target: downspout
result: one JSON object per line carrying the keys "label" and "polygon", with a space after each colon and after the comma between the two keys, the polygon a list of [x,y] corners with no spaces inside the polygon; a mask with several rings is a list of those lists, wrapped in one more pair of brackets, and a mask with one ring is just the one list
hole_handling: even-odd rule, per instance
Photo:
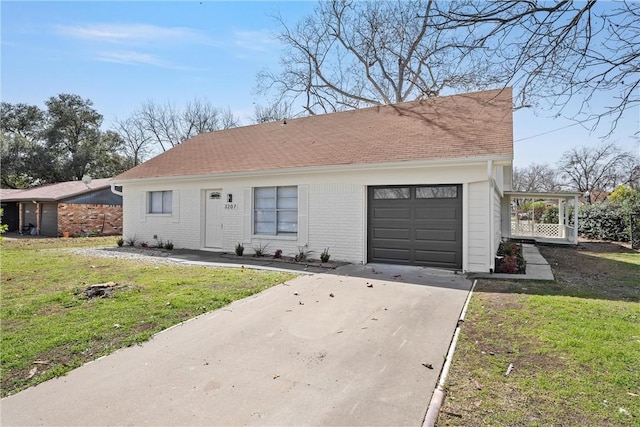
{"label": "downspout", "polygon": [[120,196],[124,196],[123,195],[122,191],[120,191],[116,190],[116,185],[112,183],[109,185],[111,186],[110,188],[112,193]]}
{"label": "downspout", "polygon": [[488,159],[487,164],[487,172],[489,183],[489,198],[488,202],[489,216],[489,231],[490,235],[489,242],[490,246],[489,251],[489,261],[490,271],[493,271],[495,268],[494,259],[495,261],[494,244],[495,236],[493,212],[493,198],[495,190],[495,182],[493,178],[493,161]]}

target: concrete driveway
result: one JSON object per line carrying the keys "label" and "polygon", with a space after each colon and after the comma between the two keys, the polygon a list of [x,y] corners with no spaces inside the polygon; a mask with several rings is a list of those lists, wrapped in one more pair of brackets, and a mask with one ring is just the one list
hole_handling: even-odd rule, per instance
{"label": "concrete driveway", "polygon": [[333,274],[305,275],[160,333],[143,345],[125,349],[74,370],[64,377],[52,380],[4,399],[0,403],[2,425],[348,425],[421,426],[452,336],[471,283],[461,275],[426,268],[368,265],[342,267]]}

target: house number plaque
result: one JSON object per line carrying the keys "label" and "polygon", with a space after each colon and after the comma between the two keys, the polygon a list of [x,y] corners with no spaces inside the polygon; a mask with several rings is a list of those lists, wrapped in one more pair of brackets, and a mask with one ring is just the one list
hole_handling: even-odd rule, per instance
{"label": "house number plaque", "polygon": [[226,203],[225,205],[225,209],[228,210],[237,210],[238,208],[238,204],[236,203]]}

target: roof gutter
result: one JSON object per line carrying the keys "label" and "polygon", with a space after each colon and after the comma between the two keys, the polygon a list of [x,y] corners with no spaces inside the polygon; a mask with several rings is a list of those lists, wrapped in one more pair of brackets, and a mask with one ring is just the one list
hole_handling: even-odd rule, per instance
{"label": "roof gutter", "polygon": [[119,196],[123,196],[123,192],[116,189],[116,184],[114,183],[110,183],[110,189],[113,194],[115,194]]}
{"label": "roof gutter", "polygon": [[136,178],[113,179],[112,184],[120,185],[126,183],[138,183],[171,180],[174,181],[192,181],[204,179],[221,178],[234,178],[255,177],[292,174],[344,172],[375,169],[379,170],[405,168],[434,167],[448,167],[458,165],[467,166],[473,164],[483,164],[489,160],[501,164],[508,164],[513,160],[513,155],[496,155],[492,156],[412,161],[404,161],[385,163],[368,163],[349,164],[325,166],[312,166],[280,169],[254,170],[223,173],[217,173],[193,175],[167,176]]}

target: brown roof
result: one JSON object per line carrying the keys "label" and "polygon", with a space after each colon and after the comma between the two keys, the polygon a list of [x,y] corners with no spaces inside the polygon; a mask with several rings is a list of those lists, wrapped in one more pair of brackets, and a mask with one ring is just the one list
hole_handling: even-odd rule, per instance
{"label": "brown roof", "polygon": [[20,189],[0,189],[0,200],[4,200],[21,192],[26,190]]}
{"label": "brown roof", "polygon": [[81,181],[71,181],[45,185],[12,193],[6,195],[2,192],[2,200],[9,201],[56,201],[88,192],[105,188],[110,186],[110,178],[94,179],[88,185]]}
{"label": "brown roof", "polygon": [[248,126],[201,134],[115,177],[115,181],[144,178],[218,174],[309,167],[383,163],[422,160],[469,158],[489,156],[513,156],[512,94],[509,88],[464,94],[294,119]]}

